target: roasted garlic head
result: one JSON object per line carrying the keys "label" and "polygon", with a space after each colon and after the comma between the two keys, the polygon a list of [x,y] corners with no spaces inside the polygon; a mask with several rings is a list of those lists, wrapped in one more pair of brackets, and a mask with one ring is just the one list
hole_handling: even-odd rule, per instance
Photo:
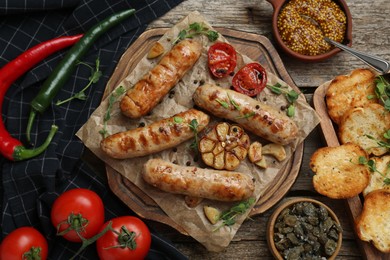
{"label": "roasted garlic head", "polygon": [[199,141],[199,149],[203,162],[207,165],[216,169],[220,170],[224,169],[229,170],[233,170],[237,168],[242,160],[246,159],[250,142],[249,137],[241,127],[237,125],[232,125],[226,122],[219,123]]}

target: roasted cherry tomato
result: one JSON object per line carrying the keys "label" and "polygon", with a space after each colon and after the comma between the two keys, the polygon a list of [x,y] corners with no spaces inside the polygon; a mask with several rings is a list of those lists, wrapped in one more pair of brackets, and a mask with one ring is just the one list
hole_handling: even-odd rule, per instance
{"label": "roasted cherry tomato", "polygon": [[94,192],[90,190],[81,188],[78,188],[70,190],[63,193],[57,198],[53,204],[51,212],[51,219],[52,223],[57,229],[57,234],[62,236],[66,239],[73,242],[82,242],[80,236],[87,239],[92,237],[98,233],[104,222],[104,206],[100,197]]}
{"label": "roasted cherry tomato", "polygon": [[105,260],[129,259],[140,260],[144,259],[147,255],[149,251],[151,243],[151,235],[149,230],[145,223],[139,218],[131,216],[121,216],[113,219],[105,223],[101,230],[103,230],[108,224],[110,221],[112,224],[112,228],[96,241],[97,251],[100,259]]}
{"label": "roasted cherry tomato", "polygon": [[21,227],[16,229],[10,233],[4,238],[0,247],[0,259],[4,260],[8,260],[39,259],[43,260],[47,259],[48,253],[48,244],[45,238],[39,231],[32,227]]}
{"label": "roasted cherry tomato", "polygon": [[258,63],[248,63],[238,71],[235,75],[232,80],[233,88],[238,92],[245,94],[249,96],[255,96],[261,92],[265,88],[267,81],[267,75],[265,69]]}
{"label": "roasted cherry tomato", "polygon": [[222,42],[218,42],[209,47],[208,54],[208,65],[211,72],[215,77],[222,78],[227,76],[231,74],[234,70],[236,66],[237,60],[237,55],[234,47],[227,43]]}

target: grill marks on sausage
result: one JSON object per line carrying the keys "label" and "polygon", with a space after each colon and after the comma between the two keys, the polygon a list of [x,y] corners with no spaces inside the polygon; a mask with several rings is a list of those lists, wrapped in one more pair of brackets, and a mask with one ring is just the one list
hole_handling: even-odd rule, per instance
{"label": "grill marks on sausage", "polygon": [[[196,120],[199,124],[197,130],[200,131],[206,127],[210,119],[208,115],[196,109],[190,109],[188,110],[175,115],[175,116],[157,121],[147,126],[137,128],[111,135],[101,141],[101,149],[108,155],[114,158],[123,159],[143,156],[164,150],[178,145],[181,143],[194,137],[194,133],[190,127],[191,120]],[[181,118],[182,122],[176,122],[175,117]]]}
{"label": "grill marks on sausage", "polygon": [[243,94],[234,91],[229,89],[222,88],[211,84],[198,87],[194,94],[193,98],[194,102],[197,106],[210,112],[215,116],[231,120],[237,123],[247,130],[269,141],[284,145],[293,142],[297,135],[299,130],[295,122],[280,111],[268,105]]}
{"label": "grill marks on sausage", "polygon": [[155,187],[168,192],[196,197],[206,198],[223,201],[239,201],[248,198],[253,193],[254,187],[254,181],[249,176],[238,172],[226,171],[219,171],[199,168],[194,166],[190,167],[176,165],[161,159],[151,159],[144,165],[143,176],[145,181]]}
{"label": "grill marks on sausage", "polygon": [[131,118],[139,118],[151,111],[179,81],[184,75],[196,62],[200,56],[202,47],[200,43],[192,40],[184,40],[176,45],[161,59],[159,63],[148,72],[135,84],[133,88],[129,89],[124,97],[121,101],[120,107],[123,114]]}
{"label": "grill marks on sausage", "polygon": [[[253,107],[249,106],[244,106],[246,105],[240,103],[241,109],[240,111],[243,116],[246,115],[253,115],[249,117],[245,120],[256,120],[261,122],[265,125],[267,125],[271,127],[272,134],[273,133],[277,133],[284,130],[285,126],[285,125],[282,120],[281,120],[270,114],[270,113],[263,109],[258,105],[257,104],[254,110]],[[208,98],[210,103],[211,102],[217,102],[217,100],[222,99],[220,100],[225,100],[225,95],[219,91],[217,90],[213,92],[212,92],[210,96]],[[236,109],[233,105],[230,105],[229,108],[225,108],[227,113]],[[221,104],[218,105],[222,106]]]}

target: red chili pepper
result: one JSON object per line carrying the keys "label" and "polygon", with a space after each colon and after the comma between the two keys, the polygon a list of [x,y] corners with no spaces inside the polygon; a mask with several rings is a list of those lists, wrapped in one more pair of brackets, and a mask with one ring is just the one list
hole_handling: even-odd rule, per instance
{"label": "red chili pepper", "polygon": [[[0,114],[1,116],[4,97],[7,91],[13,82],[42,60],[52,54],[62,49],[70,46],[77,42],[83,35],[81,33],[80,35],[60,37],[43,42],[29,49],[10,62],[0,69]],[[44,151],[50,143],[58,128],[57,126],[53,125],[48,136],[43,144],[36,148],[29,149],[23,146],[23,144],[17,139],[11,136],[4,125],[3,120],[0,120],[0,153],[9,160],[18,161],[35,157]]]}

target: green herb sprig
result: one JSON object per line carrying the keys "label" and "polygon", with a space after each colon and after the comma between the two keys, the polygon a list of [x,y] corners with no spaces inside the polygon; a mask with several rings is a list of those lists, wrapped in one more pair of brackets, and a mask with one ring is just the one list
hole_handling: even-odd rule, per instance
{"label": "green herb sprig", "polygon": [[377,143],[380,147],[384,147],[388,149],[390,149],[390,129],[388,129],[383,135],[383,137],[388,141],[385,141],[379,140],[372,136],[367,134],[368,135],[364,135],[368,138],[377,142]]}
{"label": "green herb sprig", "polygon": [[111,112],[113,104],[115,103],[118,97],[125,93],[126,89],[122,86],[121,86],[115,90],[109,97],[108,102],[108,107],[106,112],[104,115],[103,120],[104,126],[103,124],[103,129],[98,132],[104,137],[102,138],[106,138],[108,134],[107,129],[107,123],[111,118]]}
{"label": "green herb sprig", "polygon": [[[197,119],[192,119],[190,123],[188,123],[188,125],[191,130],[194,134],[194,141],[191,143],[190,148],[196,150],[197,150],[199,141],[198,132],[199,123],[198,123]],[[177,116],[173,117],[174,124],[179,124],[183,123],[184,119],[182,117]]]}
{"label": "green herb sprig", "polygon": [[[383,104],[386,110],[390,111],[390,83],[382,76],[380,75],[375,78],[375,92],[376,96]],[[374,97],[370,96],[368,98],[370,99]]]}
{"label": "green herb sprig", "polygon": [[190,129],[193,131],[194,135],[194,141],[191,143],[190,148],[194,150],[198,151],[199,138],[198,135],[198,128],[199,124],[197,120],[195,119],[193,119],[189,124]]}
{"label": "green herb sprig", "polygon": [[255,198],[251,197],[246,201],[241,202],[228,210],[224,211],[221,215],[219,219],[223,222],[217,227],[212,231],[216,231],[219,229],[224,226],[231,226],[235,224],[236,222],[236,217],[245,213],[255,202]]}
{"label": "green herb sprig", "polygon": [[249,112],[251,113],[244,114],[240,116],[237,116],[236,119],[247,119],[252,117],[256,115],[256,113],[254,112]]}
{"label": "green herb sprig", "polygon": [[227,96],[229,100],[229,102],[223,101],[225,100],[215,99],[216,103],[217,102],[223,107],[226,109],[229,109],[230,108],[230,104],[232,105],[235,110],[240,111],[241,108],[240,107],[231,97],[227,92]]}
{"label": "green herb sprig", "polygon": [[216,41],[217,40],[219,36],[218,32],[210,30],[210,29],[203,24],[195,22],[191,24],[190,24],[188,28],[180,31],[177,38],[173,41],[173,44],[175,44],[182,40],[186,39],[187,38],[192,38],[199,35],[205,35],[212,42]]}
{"label": "green herb sprig", "polygon": [[83,62],[78,62],[78,64],[81,64],[86,66],[90,68],[91,70],[91,75],[89,78],[89,82],[82,90],[75,94],[71,97],[67,99],[63,100],[58,100],[56,103],[57,106],[61,105],[74,99],[85,100],[87,99],[87,94],[86,96],[85,92],[92,84],[97,83],[102,75],[102,73],[100,70],[99,65],[100,67],[100,61],[98,57],[95,62],[95,68],[94,68],[88,64]]}
{"label": "green herb sprig", "polygon": [[293,90],[288,90],[286,86],[283,86],[279,83],[274,84],[276,85],[267,85],[267,88],[271,90],[272,93],[279,95],[284,94],[288,102],[287,110],[286,114],[290,117],[294,117],[295,115],[295,103],[299,96],[299,95],[300,94]]}
{"label": "green herb sprig", "polygon": [[359,164],[367,166],[370,171],[371,172],[375,172],[381,175],[384,179],[383,181],[384,185],[390,185],[390,179],[387,175],[390,171],[390,162],[387,166],[386,172],[384,173],[380,172],[377,168],[374,160],[371,159],[367,160],[364,156],[360,156],[359,159]]}

